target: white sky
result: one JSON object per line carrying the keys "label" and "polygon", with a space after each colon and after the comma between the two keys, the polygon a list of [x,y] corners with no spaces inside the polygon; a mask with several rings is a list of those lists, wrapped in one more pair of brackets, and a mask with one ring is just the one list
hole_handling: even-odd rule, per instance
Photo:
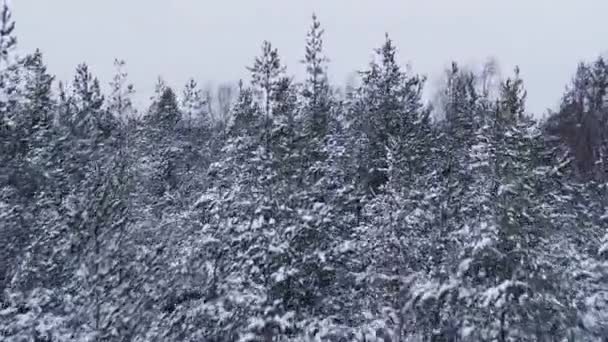
{"label": "white sky", "polygon": [[308,29],[312,12],[316,12],[326,30],[325,41],[327,55],[331,60],[329,72],[332,79],[341,86],[352,71],[365,68],[373,50],[383,42],[385,32],[389,32],[399,49],[399,58],[404,64],[410,62],[415,71],[428,76],[432,85],[452,59],[465,64],[482,62],[491,56],[497,57],[505,74],[516,64],[520,65],[529,93],[529,109],[539,114],[549,107],[555,107],[578,62],[593,59],[608,49],[607,0],[601,0],[373,0],[318,0],[296,1],[273,0],[12,0],[20,51],[30,51],[38,47],[43,51],[51,72],[63,80],[70,79],[77,64],[85,60],[105,85],[113,74],[113,59],[118,57],[126,60],[131,81],[135,84],[140,102],[151,95],[156,78],[160,75],[179,90],[189,77],[194,77],[201,85],[210,82],[235,81],[248,76],[245,68],[259,52],[262,40],[269,40],[277,47],[290,73],[300,77],[304,70],[298,62],[303,56],[305,35]]}

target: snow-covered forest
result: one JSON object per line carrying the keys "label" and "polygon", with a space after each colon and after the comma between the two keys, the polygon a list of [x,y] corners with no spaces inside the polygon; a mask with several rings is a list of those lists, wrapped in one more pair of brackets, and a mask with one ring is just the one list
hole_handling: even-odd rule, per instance
{"label": "snow-covered forest", "polygon": [[518,68],[505,78],[498,78],[491,63],[475,70],[452,63],[433,102],[423,100],[426,78],[396,61],[397,48],[387,34],[356,83],[345,87],[330,84],[327,75],[328,57],[324,53],[322,24],[313,16],[308,35],[302,38],[302,64],[289,66],[306,70],[306,79],[294,79],[271,42],[264,42],[249,66],[250,79],[211,97],[193,81],[176,88],[160,79],[148,108],[134,108],[127,64],[119,60],[108,92],[85,63],[78,66],[72,81],[60,82],[47,70],[41,51],[19,57],[15,52],[17,30],[6,3],[0,14],[0,340],[8,342],[125,341],[395,342],[518,341],[608,341],[608,59],[573,63],[573,76],[559,106],[542,119],[525,110],[526,90]]}

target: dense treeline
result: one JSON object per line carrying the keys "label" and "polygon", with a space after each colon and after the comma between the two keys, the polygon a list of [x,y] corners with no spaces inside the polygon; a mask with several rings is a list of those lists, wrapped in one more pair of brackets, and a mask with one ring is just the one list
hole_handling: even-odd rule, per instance
{"label": "dense treeline", "polygon": [[14,57],[14,24],[5,4],[0,30],[0,335],[3,341],[560,341],[608,341],[608,81],[606,60],[580,64],[558,110],[539,123],[525,110],[526,90],[517,68],[509,78],[498,81],[490,66],[477,73],[451,64],[439,101],[430,107],[421,100],[426,78],[396,63],[396,48],[388,35],[354,87],[340,91],[328,83],[321,25],[315,17],[305,42],[303,65],[308,77],[299,83],[289,76],[277,50],[267,41],[250,68],[251,83],[240,83],[232,102],[227,89],[220,100],[226,116],[211,112],[208,99],[192,80],[178,93],[160,79],[148,111],[138,114],[130,99],[135,89],[128,83],[124,62],[117,61],[110,94],[102,94],[100,84],[85,64],[78,66],[73,81],[56,86],[39,50],[22,58]]}

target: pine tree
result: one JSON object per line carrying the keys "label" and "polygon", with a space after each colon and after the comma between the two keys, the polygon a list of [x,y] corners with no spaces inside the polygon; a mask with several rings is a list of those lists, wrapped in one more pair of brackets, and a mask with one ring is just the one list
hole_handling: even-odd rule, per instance
{"label": "pine tree", "polygon": [[5,247],[0,253],[0,289],[4,289],[13,273],[12,266],[23,255],[23,250],[31,240],[29,227],[33,220],[30,212],[33,207],[33,200],[37,188],[36,175],[33,171],[27,157],[29,141],[27,134],[32,128],[24,117],[26,113],[23,109],[23,63],[15,58],[13,51],[16,45],[16,39],[13,35],[15,24],[12,20],[10,9],[7,2],[3,0],[0,15],[0,203],[2,214],[0,214],[0,225],[3,227],[0,232],[0,241]]}
{"label": "pine tree", "polygon": [[6,0],[2,2],[0,22],[0,135],[2,138],[2,152],[8,152],[13,151],[17,146],[14,130],[16,115],[15,100],[18,95],[18,73],[19,69],[15,61],[13,51],[16,46],[17,40],[13,33],[15,27],[15,23],[12,19],[12,13]]}
{"label": "pine tree", "polygon": [[206,111],[206,104],[201,91],[198,87],[197,83],[194,79],[190,79],[186,84],[184,88],[181,100],[181,111],[184,116],[184,120],[188,128],[192,128],[194,126],[200,127],[207,131],[211,129],[212,125],[208,116],[209,115]]}
{"label": "pine tree", "polygon": [[605,157],[605,135],[602,129],[606,124],[606,93],[608,89],[608,66],[603,58],[599,58],[594,64],[580,63],[571,83],[563,97],[559,111],[550,116],[545,129],[551,134],[559,137],[563,149],[573,156],[580,176],[586,179],[594,178],[605,179],[605,174],[601,169],[602,162]]}
{"label": "pine tree", "polygon": [[181,119],[181,114],[178,103],[177,97],[173,90],[169,87],[165,87],[162,92],[156,103],[152,106],[147,118],[147,120],[150,124],[155,126],[159,129],[165,129],[169,131],[173,130]]}
{"label": "pine tree", "polygon": [[327,64],[330,60],[324,55],[323,48],[323,37],[324,31],[315,14],[312,15],[312,24],[308,33],[306,41],[305,57],[302,62],[306,68],[307,79],[305,81],[302,94],[307,101],[305,110],[307,113],[307,134],[320,140],[324,139],[328,126],[328,118],[331,107],[331,91],[328,83],[327,70]]}
{"label": "pine tree", "polygon": [[[261,107],[266,117],[268,124],[273,116],[274,102],[280,83],[284,77],[285,68],[282,64],[276,48],[273,48],[270,42],[264,41],[262,45],[262,52],[261,56],[255,58],[253,66],[247,68],[251,73],[251,82],[253,86]],[[268,132],[270,127],[266,126]]]}
{"label": "pine tree", "polygon": [[[393,139],[400,139],[410,134],[422,114],[422,107],[421,97],[424,78],[417,75],[410,75],[402,70],[396,60],[396,49],[392,41],[387,34],[385,42],[376,52],[377,61],[372,61],[368,70],[361,73],[362,77],[362,85],[359,90],[358,99],[353,110],[355,114],[355,128],[364,134],[362,142],[366,150],[362,152],[363,158],[360,162],[363,186],[375,193],[387,180],[387,167],[386,152]],[[407,145],[405,141],[399,141],[398,144]]]}
{"label": "pine tree", "polygon": [[335,101],[328,81],[327,70],[327,64],[330,60],[324,55],[323,46],[323,36],[324,32],[317,18],[313,13],[311,26],[307,35],[305,53],[305,58],[301,62],[305,65],[307,77],[302,86],[302,95],[304,102],[300,110],[301,114],[298,142],[296,147],[301,155],[301,168],[305,173],[300,177],[307,186],[311,186],[324,176],[322,172],[324,160],[328,157],[325,146],[329,131],[330,119],[330,114]]}
{"label": "pine tree", "polygon": [[204,183],[206,182],[204,172],[215,159],[214,157],[221,147],[222,141],[217,141],[213,123],[208,110],[208,105],[204,99],[201,91],[195,81],[191,78],[184,88],[180,102],[180,110],[182,117],[179,128],[181,138],[178,143],[183,152],[182,158],[184,162],[184,178],[189,178],[187,182],[189,191],[200,190],[205,189]]}
{"label": "pine tree", "polygon": [[30,126],[36,130],[50,129],[53,124],[54,119],[53,114],[54,100],[52,94],[52,84],[55,78],[49,74],[43,60],[43,54],[37,49],[32,55],[28,55],[24,60],[25,76],[25,113],[29,115]]}
{"label": "pine tree", "polygon": [[97,340],[119,339],[119,332],[123,325],[122,316],[131,313],[124,305],[137,305],[133,298],[128,298],[128,292],[134,290],[126,287],[125,280],[130,278],[130,257],[134,251],[127,249],[127,202],[126,192],[129,180],[123,177],[127,175],[125,168],[118,163],[110,161],[110,166],[97,168],[86,182],[89,193],[82,194],[88,197],[69,213],[71,224],[75,229],[73,233],[77,259],[74,268],[73,283],[65,286],[75,302],[78,320],[81,324],[82,334],[91,334]]}
{"label": "pine tree", "polygon": [[0,334],[2,341],[431,341],[605,341],[608,333],[608,260],[606,167],[608,163],[608,68],[603,58],[579,66],[557,112],[538,124],[525,109],[527,94],[518,67],[512,76],[497,84],[497,63],[489,62],[477,73],[451,64],[434,113],[422,101],[425,78],[398,64],[397,49],[388,35],[357,83],[349,82],[345,94],[329,85],[322,27],[315,14],[306,39],[304,58],[306,77],[301,84],[287,74],[276,49],[267,41],[250,69],[251,85],[240,85],[233,102],[230,90],[202,92],[192,79],[178,95],[160,77],[146,114],[137,118],[123,61],[115,61],[116,72],[107,98],[86,64],[78,65],[73,81],[56,91],[40,50],[21,59],[15,58],[14,23],[6,0],[0,7]]}
{"label": "pine tree", "polygon": [[0,23],[0,59],[2,64],[0,64],[0,69],[2,70],[6,69],[7,66],[11,64],[11,51],[15,48],[17,41],[16,37],[12,34],[15,28],[15,23],[12,19],[12,14],[7,0],[3,0],[2,5]]}
{"label": "pine tree", "polygon": [[[423,186],[430,190],[430,196],[425,199],[429,205],[428,224],[435,229],[428,230],[429,250],[421,249],[426,260],[421,270],[412,277],[406,297],[406,309],[413,313],[413,318],[417,323],[413,329],[415,336],[424,336],[432,341],[442,341],[457,337],[460,324],[464,324],[469,317],[465,315],[468,306],[465,301],[466,297],[459,298],[458,291],[461,281],[459,268],[468,248],[483,234],[490,233],[495,226],[492,221],[489,195],[492,181],[492,174],[488,163],[493,155],[488,126],[482,119],[487,117],[487,108],[483,108],[478,91],[478,80],[475,74],[461,71],[454,62],[449,72],[443,95],[443,111],[446,118],[437,124],[434,132],[436,136],[428,141],[434,143],[429,152],[428,165],[436,170],[425,176]],[[464,317],[459,317],[459,308]],[[474,172],[478,173],[474,179]]]}
{"label": "pine tree", "polygon": [[[165,81],[161,76],[159,76],[155,84],[154,91],[154,95],[149,99],[151,100],[153,105],[160,100],[161,97],[164,92],[167,88],[168,86]],[[151,109],[153,108],[152,106]]]}
{"label": "pine tree", "polygon": [[128,123],[132,116],[136,114],[136,111],[134,107],[132,97],[135,93],[134,86],[127,81],[128,74],[124,69],[126,65],[125,61],[117,59],[114,61],[115,73],[110,85],[111,89],[111,94],[108,100],[108,110],[124,124]]}
{"label": "pine tree", "polygon": [[179,175],[181,166],[184,166],[179,162],[181,155],[181,150],[177,143],[178,124],[180,123],[182,115],[179,109],[176,95],[170,87],[166,87],[157,102],[152,105],[148,114],[144,120],[144,135],[142,151],[145,151],[143,156],[144,160],[144,164],[149,164],[143,172],[146,174],[149,182],[146,188],[150,191],[157,197],[162,197],[171,191],[177,190],[180,179]]}
{"label": "pine tree", "polygon": [[[583,328],[582,335],[590,339],[606,339],[608,326],[608,316],[604,308],[608,305],[608,292],[605,285],[606,280],[608,276],[608,234],[602,231],[603,236],[600,241],[596,254],[591,256],[587,262],[583,264],[583,268],[577,272],[583,280],[583,286],[578,285],[579,290],[582,286],[584,295],[579,315]],[[608,212],[605,205],[608,196],[606,196],[606,184],[602,184],[599,188],[602,194],[600,200],[603,204],[604,212],[600,214],[598,222],[599,226],[605,225],[608,220]]]}
{"label": "pine tree", "polygon": [[232,124],[229,131],[231,137],[246,136],[252,136],[257,130],[257,124],[263,121],[258,117],[261,112],[258,105],[254,99],[252,90],[243,86],[241,81],[239,88],[239,93],[233,109],[232,108],[233,116]]}
{"label": "pine tree", "polygon": [[93,77],[86,64],[80,64],[76,70],[76,74],[72,83],[72,101],[74,107],[70,122],[73,133],[77,136],[86,139],[102,139],[110,135],[110,131],[113,127],[114,121],[103,108],[105,99],[101,92],[100,84],[97,78]]}
{"label": "pine tree", "polygon": [[[52,149],[54,135],[53,118],[54,103],[51,92],[53,77],[47,74],[40,52],[36,53],[23,59],[24,84],[21,105],[17,114],[15,130],[21,138],[19,144],[20,156],[12,156],[12,161],[5,164],[16,173],[8,172],[9,178],[9,184],[13,184],[19,192],[21,198],[19,207],[26,211],[22,212],[14,211],[19,214],[20,233],[13,236],[20,239],[21,250],[31,244],[36,233],[40,227],[46,227],[46,223],[41,218],[47,206],[46,202],[51,199],[54,191],[52,161],[53,156]],[[21,257],[21,253],[16,251],[10,253],[16,257]]]}

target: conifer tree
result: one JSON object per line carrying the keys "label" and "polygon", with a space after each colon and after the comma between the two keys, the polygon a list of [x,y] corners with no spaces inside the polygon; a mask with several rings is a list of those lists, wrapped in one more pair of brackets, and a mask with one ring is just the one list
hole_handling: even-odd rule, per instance
{"label": "conifer tree", "polygon": [[128,123],[136,112],[133,103],[132,97],[135,93],[134,86],[127,81],[128,74],[124,69],[126,65],[125,61],[117,59],[114,61],[115,73],[111,82],[110,81],[111,94],[108,100],[108,109],[112,115],[116,116],[123,124]]}
{"label": "conifer tree", "polygon": [[[358,114],[355,118],[355,127],[364,134],[363,141],[366,150],[360,163],[363,182],[369,190],[376,191],[387,181],[387,167],[386,152],[393,139],[401,139],[410,134],[422,114],[422,106],[421,97],[424,78],[404,72],[396,62],[396,49],[388,35],[382,47],[376,50],[376,60],[371,62],[369,70],[362,72],[362,85],[359,92],[355,110]],[[408,145],[405,141],[399,141],[399,144]]]}
{"label": "conifer tree", "polygon": [[25,107],[24,111],[29,115],[30,124],[32,128],[36,130],[41,129],[50,129],[53,124],[54,119],[53,114],[54,100],[52,94],[52,84],[55,78],[49,74],[43,60],[43,54],[37,49],[32,55],[28,55],[24,60],[25,76],[25,90],[24,94],[25,100]]}
{"label": "conifer tree", "polygon": [[15,48],[17,41],[16,37],[12,34],[15,28],[15,23],[12,19],[12,13],[7,0],[3,0],[2,5],[0,16],[0,58],[1,62],[0,69],[3,70],[11,63],[11,51]]}
{"label": "conifer tree", "polygon": [[308,132],[307,134],[322,140],[327,131],[328,125],[328,118],[331,106],[331,91],[328,83],[327,70],[327,64],[330,60],[324,55],[323,46],[323,39],[324,31],[315,14],[313,14],[311,27],[307,35],[305,53],[305,57],[302,61],[306,68],[307,79],[304,84],[302,95],[306,98],[307,102],[305,111],[307,112],[308,122],[306,123]]}
{"label": "conifer tree", "polygon": [[186,123],[186,127],[191,128],[194,126],[200,127],[206,130],[211,129],[211,123],[205,108],[207,106],[197,83],[194,79],[190,79],[186,84],[184,88],[181,100],[181,110],[184,116],[184,119]]}
{"label": "conifer tree", "polygon": [[178,95],[160,77],[146,114],[138,118],[123,61],[117,61],[107,97],[85,63],[78,66],[73,80],[56,91],[40,51],[15,59],[14,25],[7,0],[0,3],[0,340],[9,342],[70,341],[368,341],[605,341],[608,333],[608,236],[608,188],[606,182],[608,159],[608,70],[605,59],[580,64],[557,110],[544,123],[537,123],[526,109],[527,93],[518,68],[511,77],[497,83],[497,65],[491,61],[476,73],[452,63],[435,109],[423,104],[424,78],[398,62],[397,49],[388,35],[357,83],[350,82],[344,94],[329,83],[323,30],[315,14],[307,36],[303,63],[306,77],[300,82],[287,74],[276,49],[266,42],[251,68],[251,84],[240,83],[233,102],[230,87],[214,94],[208,86],[203,93],[192,79]]}
{"label": "conifer tree", "polygon": [[259,101],[260,105],[263,110],[266,117],[266,121],[270,122],[273,115],[273,110],[275,105],[274,101],[276,97],[276,94],[279,89],[280,83],[284,76],[285,68],[282,63],[278,54],[278,50],[272,47],[271,42],[264,41],[262,45],[262,55],[255,58],[253,66],[247,68],[251,73],[251,81]]}
{"label": "conifer tree", "polygon": [[72,84],[72,95],[73,113],[70,122],[73,133],[77,136],[86,139],[94,139],[108,137],[112,128],[113,121],[103,109],[105,98],[102,94],[98,79],[93,77],[87,65],[83,63],[78,66]]}
{"label": "conifer tree", "polygon": [[149,164],[143,172],[146,174],[149,181],[147,189],[153,193],[155,197],[163,197],[168,192],[177,190],[180,179],[179,175],[181,164],[179,161],[181,156],[181,150],[177,143],[178,124],[180,123],[182,115],[179,109],[176,95],[170,87],[166,87],[157,102],[153,103],[147,116],[145,117],[144,124],[145,145],[143,147],[146,152],[144,156],[144,164]]}

